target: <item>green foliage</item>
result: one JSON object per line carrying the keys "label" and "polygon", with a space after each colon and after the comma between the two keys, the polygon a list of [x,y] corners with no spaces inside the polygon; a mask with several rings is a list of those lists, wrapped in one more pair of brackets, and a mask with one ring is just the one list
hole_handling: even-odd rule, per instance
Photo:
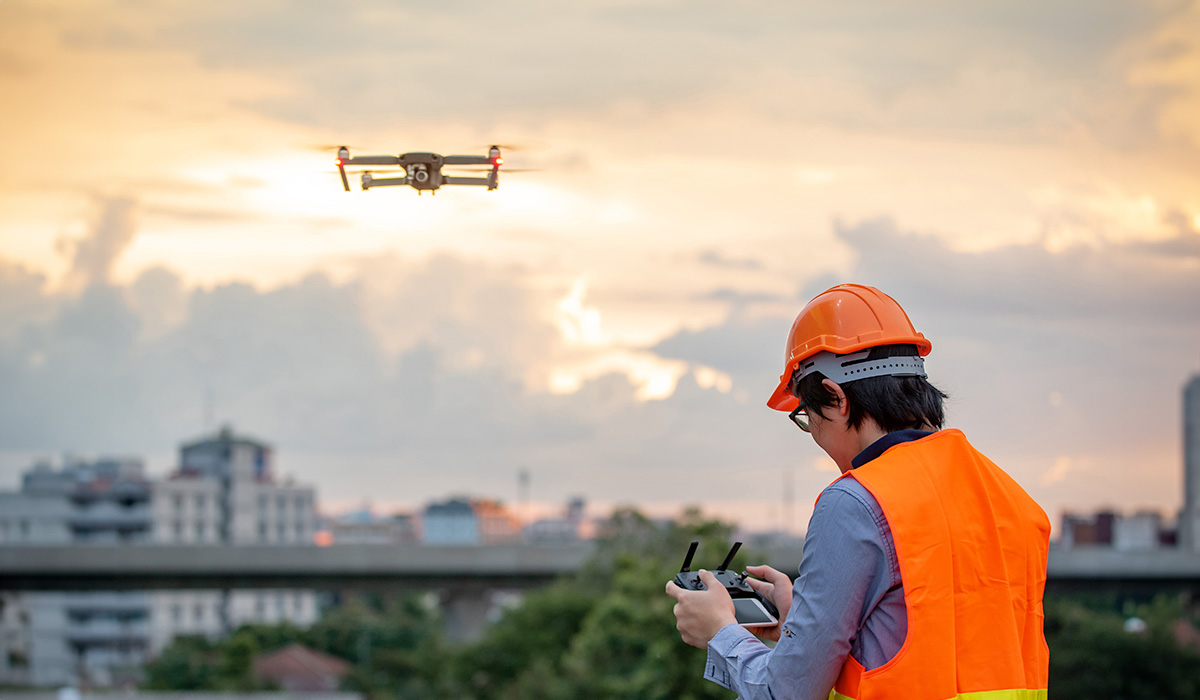
{"label": "green foliage", "polygon": [[595,603],[595,596],[569,583],[560,583],[528,596],[522,605],[511,610],[489,629],[482,641],[460,650],[452,662],[447,683],[464,697],[496,697],[493,689],[518,682],[522,676],[531,673],[540,678],[557,677],[561,672],[561,657]]}
{"label": "green foliage", "polygon": [[[658,524],[631,510],[618,511],[604,527],[594,556],[575,578],[527,596],[521,607],[510,611],[476,644],[462,649],[443,682],[447,697],[558,700],[577,698],[729,698],[729,692],[702,679],[706,652],[685,645],[678,636],[672,611],[674,601],[665,594],[665,585],[679,568],[691,540],[703,541],[695,563],[714,568],[727,554],[733,528],[729,524],[705,519],[694,509],[685,512],[679,521]],[[743,553],[734,564],[746,560]]]}
{"label": "green foliage", "polygon": [[217,648],[202,637],[180,636],[175,639],[155,660],[146,665],[143,688],[150,690],[207,690],[213,688],[214,669],[219,660]]}
{"label": "green foliage", "polygon": [[[1200,653],[1178,645],[1173,634],[1174,624],[1187,618],[1181,601],[1162,597],[1147,605],[1126,606],[1124,616],[1111,609],[1097,609],[1095,598],[1082,603],[1072,598],[1053,596],[1045,600],[1045,631],[1050,650],[1050,692],[1056,700],[1108,698],[1127,700],[1200,697]],[[1134,615],[1147,622],[1147,631],[1139,633],[1125,632],[1125,619]]]}
{"label": "green foliage", "polygon": [[215,643],[196,637],[179,637],[147,666],[144,688],[159,690],[253,691],[270,689],[253,676],[253,660],[258,655],[296,642],[350,661],[354,665],[345,683],[346,689],[368,693],[371,697],[420,700],[437,697],[431,690],[437,686],[438,668],[434,661],[443,657],[440,619],[418,597],[410,596],[383,605],[354,600],[330,610],[310,630],[301,630],[292,625],[246,625],[235,631],[228,639]]}
{"label": "green foliage", "polygon": [[668,699],[673,698],[728,698],[729,692],[702,679],[706,652],[686,645],[679,639],[672,612],[673,600],[664,594],[665,583],[673,572],[664,572],[662,567],[632,558],[622,558],[610,588],[589,614],[564,659],[565,679],[569,697]]}

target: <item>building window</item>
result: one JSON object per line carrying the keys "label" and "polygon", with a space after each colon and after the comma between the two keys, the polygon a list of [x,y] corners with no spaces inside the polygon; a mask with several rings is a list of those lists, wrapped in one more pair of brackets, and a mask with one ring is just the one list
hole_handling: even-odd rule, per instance
{"label": "building window", "polygon": [[199,511],[203,511],[206,507],[206,496],[203,494],[197,494],[194,499],[195,508]]}
{"label": "building window", "polygon": [[295,508],[298,510],[303,510],[306,504],[306,500],[304,495],[300,494],[295,497]]}
{"label": "building window", "polygon": [[268,505],[268,496],[265,494],[260,494],[258,497],[258,508],[260,512],[266,512]]}
{"label": "building window", "polygon": [[286,527],[283,522],[279,522],[276,529],[277,531],[277,541],[282,542],[286,540]]}
{"label": "building window", "polygon": [[258,528],[259,542],[267,542],[268,527],[267,522],[260,522]]}
{"label": "building window", "polygon": [[183,498],[182,494],[175,494],[173,497],[173,506],[176,511],[181,511],[183,507]]}
{"label": "building window", "polygon": [[30,525],[29,520],[23,519],[19,521],[19,531],[22,539],[28,539],[30,531]]}
{"label": "building window", "polygon": [[265,595],[263,594],[258,594],[256,598],[255,608],[256,614],[256,618],[261,620],[265,615],[266,606]]}
{"label": "building window", "polygon": [[182,621],[182,607],[179,603],[171,604],[171,616],[172,622],[177,624]]}
{"label": "building window", "polygon": [[297,541],[303,541],[304,539],[305,528],[303,523],[297,523],[295,528],[296,536]]}
{"label": "building window", "polygon": [[176,521],[172,524],[175,541],[182,541],[183,537],[183,525],[181,521]]}
{"label": "building window", "polygon": [[195,539],[202,542],[205,538],[205,532],[206,530],[204,521],[197,521],[195,524]]}
{"label": "building window", "polygon": [[196,604],[194,607],[194,620],[198,623],[203,621],[204,617],[204,606],[201,604]]}
{"label": "building window", "polygon": [[285,494],[278,494],[276,500],[276,509],[281,512],[286,509],[287,501]]}

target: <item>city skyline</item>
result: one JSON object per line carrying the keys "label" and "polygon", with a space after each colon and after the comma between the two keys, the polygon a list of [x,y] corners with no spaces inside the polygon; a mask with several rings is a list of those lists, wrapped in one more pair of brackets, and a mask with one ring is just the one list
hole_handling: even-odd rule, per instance
{"label": "city skyline", "polygon": [[[1065,2],[1046,7],[915,1],[885,8],[795,3],[680,8],[657,2],[396,7],[380,0],[320,8],[296,3],[226,8],[191,2],[148,2],[135,12],[118,3],[5,0],[0,6],[0,101],[9,106],[0,127],[0,489],[39,456],[141,454],[152,472],[167,471],[178,444],[226,422],[277,447],[281,472],[316,486],[326,502],[415,504],[465,491],[515,500],[519,472],[532,474],[532,502],[556,505],[579,493],[598,509],[629,502],[666,515],[688,504],[761,530],[781,523],[790,486],[797,531],[834,468],[816,446],[764,403],[779,373],[786,328],[807,299],[836,282],[870,283],[895,297],[933,344],[929,377],[951,395],[948,422],[1016,477],[1051,515],[1118,503],[1175,513],[1182,499],[1180,392],[1200,362],[1200,3]],[[344,142],[359,152],[471,153],[500,142],[507,167],[497,191],[443,191],[426,198],[406,189],[342,192],[332,149]]]}

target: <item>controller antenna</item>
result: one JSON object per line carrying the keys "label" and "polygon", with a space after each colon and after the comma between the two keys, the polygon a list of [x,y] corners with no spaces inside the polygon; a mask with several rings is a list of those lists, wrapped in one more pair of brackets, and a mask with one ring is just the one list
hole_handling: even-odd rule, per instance
{"label": "controller antenna", "polygon": [[698,541],[693,541],[690,546],[680,571],[682,573],[690,571],[690,565],[699,543]]}
{"label": "controller antenna", "polygon": [[725,571],[729,566],[742,544],[741,542],[735,542],[733,546],[722,563],[717,570],[719,572]]}

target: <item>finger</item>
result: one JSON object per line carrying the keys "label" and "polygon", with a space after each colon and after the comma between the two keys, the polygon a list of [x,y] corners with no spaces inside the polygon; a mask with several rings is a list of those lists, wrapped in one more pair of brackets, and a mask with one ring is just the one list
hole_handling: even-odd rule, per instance
{"label": "finger", "polygon": [[698,573],[701,580],[710,591],[715,587],[725,588],[717,580],[714,574],[706,570],[701,569]]}
{"label": "finger", "polygon": [[769,566],[763,565],[757,565],[759,566],[747,567],[747,571],[762,579],[764,579],[773,584],[778,585],[791,585],[791,579],[785,574]]}
{"label": "finger", "polygon": [[676,600],[681,600],[681,596],[685,591],[672,581],[669,581],[666,585],[665,593]]}
{"label": "finger", "polygon": [[774,585],[768,582],[752,578],[746,578],[746,583],[754,590],[762,594],[770,593],[774,589]]}

